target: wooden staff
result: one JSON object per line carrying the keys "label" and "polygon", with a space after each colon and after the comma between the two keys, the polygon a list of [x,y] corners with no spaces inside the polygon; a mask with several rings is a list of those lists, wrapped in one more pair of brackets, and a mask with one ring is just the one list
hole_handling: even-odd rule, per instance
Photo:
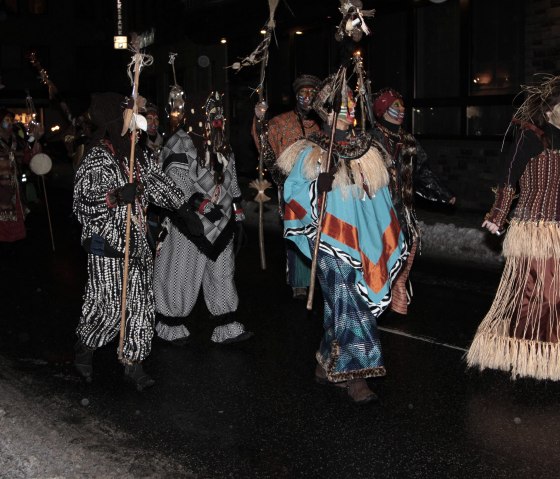
{"label": "wooden staff", "polygon": [[[266,269],[266,259],[264,239],[264,202],[269,200],[270,198],[264,194],[264,190],[265,190],[263,166],[264,162],[264,147],[265,137],[266,121],[263,117],[261,121],[261,131],[259,136],[261,145],[259,155],[258,170],[259,190],[257,195],[259,207],[259,247],[261,267],[262,271]],[[260,75],[261,81],[259,89],[259,103],[262,103],[264,99],[264,86],[265,72],[268,59],[268,47],[261,65],[261,70]],[[271,35],[271,31],[270,27],[267,32],[267,35]]]}
{"label": "wooden staff", "polygon": [[44,193],[45,203],[47,214],[48,222],[50,234],[53,253],[55,250],[55,245],[53,231],[50,214],[46,188],[44,177],[44,175],[39,175],[41,176],[43,191]]}
{"label": "wooden staff", "polygon": [[[125,251],[122,294],[121,299],[121,317],[118,356],[119,360],[123,361],[123,352],[126,321],[126,305],[130,247],[129,248],[130,238],[132,204],[127,204]],[[134,183],[134,171],[135,151],[137,132],[135,123],[135,119],[138,109],[137,103],[139,78],[142,61],[142,55],[139,51],[138,40],[136,40],[136,45],[132,46],[135,52],[134,59],[134,76],[132,97],[134,101],[132,112],[132,118],[133,126],[131,134],[131,145],[129,161],[129,183]],[[127,110],[124,127],[128,130],[127,125],[127,120],[130,114]]]}
{"label": "wooden staff", "polygon": [[[259,205],[259,247],[261,267],[264,271],[266,268],[266,259],[264,239],[264,202],[269,201],[270,197],[265,194],[265,190],[272,186],[270,182],[264,178],[264,146],[265,140],[266,120],[259,120],[261,123],[261,131],[259,135],[260,143],[260,149],[258,167],[258,179],[251,182],[249,185],[257,190],[257,194],[255,198]],[[262,54],[260,74],[260,79],[258,91],[259,95],[259,103],[262,103],[264,99],[264,85],[269,53],[269,46],[275,25],[274,14],[280,0],[268,0],[269,6],[269,18],[265,38],[262,43],[264,50]]]}
{"label": "wooden staff", "polygon": [[361,121],[362,131],[365,131],[366,125],[366,115],[372,126],[373,126],[375,120],[372,107],[372,98],[370,88],[370,82],[366,78],[363,67],[363,60],[359,51],[357,51],[353,56],[354,66],[354,70],[357,75],[358,80],[357,84],[361,113]]}
{"label": "wooden staff", "polygon": [[[321,237],[321,232],[324,215],[326,207],[327,193],[326,191],[322,193],[321,198],[320,210],[318,219],[317,230],[313,253],[310,277],[310,283],[308,291],[307,306],[306,306],[308,310],[312,310],[314,293],[318,254]],[[333,121],[331,127],[331,132],[327,158],[323,172],[329,172],[332,155],[337,121],[341,106],[341,93],[340,90],[335,92],[333,104]],[[343,82],[341,86],[344,87],[345,83]]]}

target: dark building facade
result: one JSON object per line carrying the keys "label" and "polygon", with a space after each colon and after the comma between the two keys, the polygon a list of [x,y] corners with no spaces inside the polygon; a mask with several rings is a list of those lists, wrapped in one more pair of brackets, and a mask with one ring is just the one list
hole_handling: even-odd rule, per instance
{"label": "dark building facade", "polygon": [[[356,49],[360,49],[374,90],[390,85],[403,92],[408,109],[407,127],[416,134],[429,154],[433,169],[447,181],[458,197],[458,208],[484,210],[492,199],[491,188],[496,181],[499,152],[520,85],[530,81],[534,73],[557,73],[560,68],[560,31],[557,26],[560,15],[560,3],[555,0],[364,0],[364,8],[376,8],[376,16],[368,22],[373,33],[355,45],[352,41],[336,42],[333,34],[341,18],[337,0],[281,1],[276,12],[276,27],[267,70],[266,94],[272,114],[288,109],[293,103],[291,84],[298,72],[326,76]],[[142,71],[140,93],[159,106],[163,117],[169,89],[173,82],[168,53],[177,52],[175,68],[178,83],[183,86],[188,101],[215,89],[227,92],[231,139],[242,174],[252,176],[257,157],[249,133],[260,67],[247,67],[238,72],[226,67],[252,52],[262,38],[261,30],[269,16],[267,0],[122,0],[89,2],[81,0],[0,0],[0,76],[4,88],[0,90],[0,105],[24,109],[27,90],[44,111],[45,124],[57,122],[60,115],[26,56],[33,50],[75,115],[85,110],[91,92],[112,90],[127,94],[132,90],[126,72],[131,52],[113,49],[113,38],[119,28],[126,34],[155,29],[155,43],[147,49],[154,57],[154,64]]]}

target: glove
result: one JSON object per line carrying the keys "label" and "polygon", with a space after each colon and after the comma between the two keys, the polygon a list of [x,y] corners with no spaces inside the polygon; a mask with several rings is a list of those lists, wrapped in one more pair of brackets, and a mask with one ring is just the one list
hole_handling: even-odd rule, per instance
{"label": "glove", "polygon": [[205,198],[203,194],[199,192],[196,192],[189,198],[188,203],[189,207],[193,210],[198,211],[198,213],[206,217],[210,222],[216,222],[224,216],[222,211],[222,206],[212,203],[209,199]]}
{"label": "glove", "polygon": [[332,191],[332,186],[334,179],[334,171],[323,172],[318,175],[317,182],[317,190],[319,194],[320,194]]}
{"label": "glove", "polygon": [[222,211],[222,206],[210,202],[206,204],[203,214],[206,218],[213,223],[219,221],[224,215]]}
{"label": "glove", "polygon": [[[181,222],[184,226],[188,233],[193,236],[202,236],[204,233],[204,228],[202,222],[198,216],[190,207],[187,203],[183,203],[177,211],[177,215]],[[178,224],[177,226],[182,229]]]}
{"label": "glove", "polygon": [[248,239],[242,222],[236,222],[236,230],[234,236],[234,252],[236,256],[243,246],[247,244]]}
{"label": "glove", "polygon": [[114,204],[122,205],[127,204],[133,204],[135,201],[135,196],[136,198],[138,184],[135,182],[133,183],[129,183],[112,191],[109,195],[111,202]]}

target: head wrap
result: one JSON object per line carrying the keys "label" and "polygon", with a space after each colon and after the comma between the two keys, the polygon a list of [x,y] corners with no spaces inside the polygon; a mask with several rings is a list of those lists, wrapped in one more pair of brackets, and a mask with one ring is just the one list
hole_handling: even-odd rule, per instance
{"label": "head wrap", "polygon": [[378,93],[373,103],[374,114],[376,118],[380,118],[384,115],[387,110],[396,100],[401,99],[402,101],[402,95],[394,89],[387,88],[389,89],[384,89],[379,92]]}
{"label": "head wrap", "polygon": [[151,113],[155,114],[159,116],[159,113],[158,108],[155,104],[147,102],[145,108],[145,114]]}
{"label": "head wrap", "polygon": [[125,97],[120,94],[112,92],[104,93],[93,93],[89,110],[89,116],[93,125],[96,127],[94,138],[99,139],[108,138],[113,145],[121,154],[125,154],[130,145],[130,141],[127,135],[121,136],[124,121],[123,116],[123,108],[125,105]]}
{"label": "head wrap", "polygon": [[317,88],[321,81],[318,77],[314,76],[315,75],[302,74],[295,79],[292,85],[295,95],[300,89],[304,87],[308,87]]}

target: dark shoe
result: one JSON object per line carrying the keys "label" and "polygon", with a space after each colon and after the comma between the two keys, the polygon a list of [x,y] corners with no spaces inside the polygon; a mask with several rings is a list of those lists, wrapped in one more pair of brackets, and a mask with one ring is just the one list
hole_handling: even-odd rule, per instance
{"label": "dark shoe", "polygon": [[143,368],[141,363],[126,364],[124,373],[126,381],[136,386],[137,391],[141,391],[146,388],[153,386],[155,382],[149,375],[144,372]]}
{"label": "dark shoe", "polygon": [[373,401],[378,401],[378,397],[369,387],[365,379],[355,379],[348,381],[347,385],[348,391],[348,397],[354,404],[361,405],[369,403]]}
{"label": "dark shoe", "polygon": [[79,340],[74,346],[75,354],[74,361],[74,365],[79,374],[88,382],[92,382],[92,362],[94,349],[89,347],[85,345]]}
{"label": "dark shoe", "polygon": [[315,372],[315,382],[322,385],[328,385],[340,388],[347,388],[347,381],[339,382],[333,382],[328,380],[326,373],[323,367],[319,364],[317,364]]}
{"label": "dark shoe", "polygon": [[306,300],[308,295],[308,292],[306,287],[294,287],[292,288],[293,294],[293,298],[297,300]]}

